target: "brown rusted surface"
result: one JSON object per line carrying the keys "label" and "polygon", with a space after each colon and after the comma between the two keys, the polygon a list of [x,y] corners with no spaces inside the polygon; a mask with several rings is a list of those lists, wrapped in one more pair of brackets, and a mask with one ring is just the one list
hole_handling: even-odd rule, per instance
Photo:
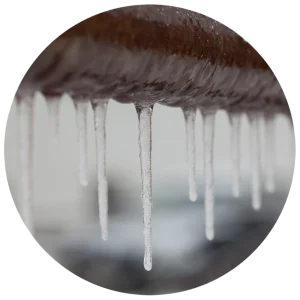
{"label": "brown rusted surface", "polygon": [[96,41],[103,41],[138,51],[148,49],[146,50],[160,52],[166,55],[178,55],[184,57],[194,58],[198,60],[207,60],[211,63],[239,67],[250,67],[255,68],[268,69],[268,66],[258,53],[246,42],[239,36],[233,33],[230,35],[221,35],[218,31],[214,30],[214,21],[207,17],[207,22],[211,23],[211,28],[206,30],[201,25],[201,19],[193,19],[187,16],[185,11],[181,10],[182,14],[174,14],[182,20],[181,25],[166,24],[165,22],[153,21],[149,22],[147,18],[143,19],[136,18],[134,12],[127,14],[122,10],[117,10],[114,12],[107,12],[97,15],[82,22],[76,25],[64,33],[60,38],[72,38],[85,37],[89,36]]}
{"label": "brown rusted surface", "polygon": [[131,102],[145,105],[159,103],[172,106],[188,106],[215,107],[231,109],[259,109],[270,105],[281,111],[288,110],[286,100],[277,79],[261,56],[244,40],[234,32],[217,22],[200,14],[177,8],[150,5],[121,8],[93,16],[69,29],[48,46],[32,65],[21,84],[20,89],[40,90],[46,94],[57,94],[68,92],[75,98],[105,98],[110,97],[121,102]]}

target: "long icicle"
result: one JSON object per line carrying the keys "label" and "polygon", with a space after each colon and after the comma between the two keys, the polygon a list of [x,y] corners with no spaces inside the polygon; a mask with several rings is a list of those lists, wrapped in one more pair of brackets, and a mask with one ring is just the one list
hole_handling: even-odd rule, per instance
{"label": "long icicle", "polygon": [[79,180],[81,185],[86,186],[87,186],[88,182],[88,158],[87,143],[88,145],[87,136],[87,116],[89,104],[89,101],[85,101],[81,100],[79,101],[75,101],[76,112],[77,126],[79,146]]}
{"label": "long icicle", "polygon": [[20,199],[21,213],[22,218],[25,224],[28,228],[31,233],[34,234],[33,209],[32,207],[33,203],[33,151],[34,111],[34,100],[33,95],[28,95],[17,100],[17,108],[18,116],[21,120],[18,120],[20,128],[18,129],[20,136],[19,148],[20,178],[20,191],[19,195]]}
{"label": "long icicle", "polygon": [[189,193],[189,198],[192,202],[197,200],[197,196],[196,173],[196,161],[195,138],[195,122],[196,110],[197,109],[194,108],[190,109],[183,109],[184,117],[185,117],[186,137],[186,147],[187,151],[188,169],[188,173]]}
{"label": "long icicle", "polygon": [[261,175],[261,152],[260,141],[259,112],[249,112],[248,114],[250,122],[251,145],[251,159],[252,181],[252,206],[254,210],[260,210],[262,203],[262,191],[261,184],[262,180]]}
{"label": "long icicle", "polygon": [[215,120],[216,110],[205,111],[207,110],[201,110],[203,118],[203,124],[204,158],[204,170],[205,192],[204,204],[205,214],[205,228],[206,236],[208,240],[214,240],[214,166],[213,162],[214,144]]}
{"label": "long icicle", "polygon": [[139,141],[140,163],[141,167],[142,187],[143,218],[144,228],[144,243],[145,247],[144,258],[144,268],[149,272],[152,268],[152,222],[151,218],[152,208],[152,169],[151,165],[152,135],[151,123],[152,111],[153,108],[149,106],[150,107],[136,107],[138,115],[139,123]]}
{"label": "long icicle", "polygon": [[275,117],[274,113],[268,111],[265,115],[265,136],[264,140],[265,152],[265,176],[266,176],[265,180],[266,190],[271,193],[275,192],[275,175],[274,171],[275,159],[275,146],[274,142],[275,134],[274,129],[275,131]]}
{"label": "long icicle", "polygon": [[94,115],[94,120],[96,143],[97,167],[98,191],[98,196],[99,216],[100,224],[102,239],[107,241],[108,235],[108,189],[106,173],[106,116],[107,110],[108,100],[101,100],[93,103]]}
{"label": "long icicle", "polygon": [[229,118],[231,125],[231,145],[232,167],[232,192],[234,197],[238,198],[240,195],[240,141],[240,134],[241,118],[241,114],[236,112],[229,112]]}
{"label": "long icicle", "polygon": [[57,96],[53,96],[55,97],[46,97],[46,101],[48,110],[49,126],[51,137],[54,140],[52,141],[58,142],[59,135],[59,131],[60,121],[59,123],[60,107],[61,97]]}

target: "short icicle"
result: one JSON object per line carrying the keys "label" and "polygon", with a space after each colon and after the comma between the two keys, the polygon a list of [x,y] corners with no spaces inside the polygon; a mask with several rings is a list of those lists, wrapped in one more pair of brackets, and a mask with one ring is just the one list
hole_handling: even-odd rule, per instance
{"label": "short icicle", "polygon": [[275,135],[275,117],[274,113],[270,112],[266,112],[268,113],[265,113],[265,136],[264,140],[265,154],[265,186],[266,190],[270,193],[274,193],[275,191],[275,175],[274,171],[275,161],[275,145],[274,141]]}
{"label": "short icicle", "polygon": [[290,108],[288,114],[281,114],[284,120],[288,126],[288,133],[287,131],[288,137],[288,146],[290,154],[291,159],[290,163],[292,164],[291,167],[294,168],[295,168],[295,159],[297,158],[296,141],[296,120],[293,120],[295,112],[292,112],[292,116],[290,113]]}
{"label": "short icicle", "polygon": [[240,145],[240,134],[241,118],[241,114],[236,112],[229,112],[229,118],[231,126],[231,146],[232,168],[232,192],[234,197],[238,198],[240,195]]}
{"label": "short icicle", "polygon": [[34,234],[33,207],[33,156],[34,112],[34,95],[28,95],[23,97],[17,98],[17,102],[18,126],[19,124],[18,132],[20,140],[18,145],[19,147],[20,179],[20,191],[18,196],[20,197],[20,213],[25,224],[31,233]]}
{"label": "short icicle", "polygon": [[102,239],[107,241],[108,235],[108,189],[106,173],[106,116],[107,110],[108,100],[99,99],[99,100],[92,102],[93,106],[94,114],[94,120],[96,143],[97,169],[98,191],[98,196],[99,216],[100,224]]}
{"label": "short icicle", "polygon": [[183,109],[184,117],[185,117],[186,137],[186,146],[187,152],[188,168],[188,172],[189,194],[189,198],[192,202],[197,200],[197,196],[196,173],[196,161],[195,138],[195,121],[196,111],[195,107],[190,109]]}
{"label": "short icicle", "polygon": [[60,110],[60,103],[61,97],[57,96],[53,96],[55,97],[46,97],[46,101],[48,110],[49,126],[49,128],[52,140],[57,143],[58,142],[59,134],[59,130],[60,124],[59,120]]}
{"label": "short icicle", "polygon": [[86,186],[87,186],[88,182],[88,151],[87,147],[88,143],[87,136],[87,116],[89,104],[89,101],[86,101],[81,100],[77,101],[74,101],[76,112],[77,126],[79,146],[79,180],[81,185]]}
{"label": "short icicle", "polygon": [[206,236],[208,240],[214,240],[214,166],[213,162],[214,158],[214,142],[215,122],[216,110],[206,110],[202,109],[201,111],[203,118],[203,134],[204,172],[204,189],[205,187],[204,196],[205,222],[205,228]]}
{"label": "short icicle", "polygon": [[151,155],[152,146],[151,121],[153,106],[139,107],[136,106],[139,122],[139,143],[140,163],[141,167],[142,187],[143,218],[144,228],[144,243],[145,247],[144,260],[144,268],[149,272],[152,268],[152,222],[151,218],[152,204],[152,178]]}
{"label": "short icicle", "polygon": [[261,158],[260,135],[260,128],[259,124],[260,114],[259,112],[254,112],[250,111],[248,115],[250,123],[251,147],[251,159],[252,181],[252,206],[254,210],[260,210],[262,203],[262,189],[261,166]]}

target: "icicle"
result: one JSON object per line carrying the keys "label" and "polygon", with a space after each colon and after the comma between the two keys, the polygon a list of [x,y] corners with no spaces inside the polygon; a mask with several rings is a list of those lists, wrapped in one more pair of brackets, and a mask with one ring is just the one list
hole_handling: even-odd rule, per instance
{"label": "icicle", "polygon": [[60,103],[60,97],[47,97],[46,100],[48,111],[49,124],[49,128],[51,132],[51,136],[53,140],[53,141],[58,142],[59,130],[59,125]]}
{"label": "icicle", "polygon": [[106,127],[105,129],[107,107],[108,101],[100,100],[93,103],[94,115],[94,120],[96,140],[97,167],[98,191],[99,218],[102,237],[103,240],[107,240],[108,236],[108,193],[106,171]]}
{"label": "icicle", "polygon": [[275,176],[274,172],[275,158],[275,147],[274,138],[275,116],[273,113],[269,112],[265,114],[265,139],[264,137],[265,154],[264,159],[265,157],[265,171],[266,179],[265,177],[266,190],[271,193],[275,192]]}
{"label": "icicle", "polygon": [[19,194],[20,200],[20,207],[21,205],[20,213],[25,224],[28,228],[31,233],[34,234],[34,227],[32,211],[33,193],[33,135],[34,113],[34,102],[33,95],[18,98],[17,103],[17,111],[19,119],[18,122],[19,127],[18,132],[20,139],[19,143],[19,147],[20,179],[20,190]]}
{"label": "icicle", "polygon": [[144,266],[147,271],[150,271],[152,268],[152,223],[151,219],[152,201],[152,181],[151,158],[152,141],[151,132],[151,125],[152,107],[136,107],[138,115],[139,123],[139,145],[140,159],[142,182],[142,195],[143,211],[144,233],[144,243],[145,247],[144,260]]}
{"label": "icicle", "polygon": [[207,239],[213,240],[214,236],[214,178],[213,163],[214,143],[215,119],[216,111],[209,111],[203,110],[201,111],[203,118],[203,123],[204,157],[204,170],[205,192],[205,197],[204,201],[205,211],[205,230]]}
{"label": "icicle", "polygon": [[239,197],[240,195],[240,135],[241,117],[241,113],[231,112],[229,114],[229,118],[231,125],[231,146],[232,164],[233,168],[232,169],[232,192],[234,197]]}
{"label": "icicle", "polygon": [[77,123],[78,136],[79,144],[79,180],[81,184],[81,185],[86,186],[88,183],[88,167],[87,138],[87,116],[89,104],[89,102],[80,100],[75,102]]}
{"label": "icicle", "polygon": [[189,193],[189,197],[191,201],[196,201],[197,199],[196,173],[196,165],[195,142],[195,120],[196,110],[197,109],[194,108],[190,109],[183,109],[184,117],[185,117],[186,135],[187,161],[188,159],[188,173]]}
{"label": "icicle", "polygon": [[258,210],[261,208],[262,200],[262,195],[261,184],[262,180],[261,175],[261,156],[260,149],[261,151],[260,142],[260,132],[259,121],[260,115],[259,117],[259,112],[249,112],[248,116],[250,121],[251,143],[251,158],[252,180],[252,205],[253,209]]}
{"label": "icicle", "polygon": [[[19,150],[21,147],[21,117],[22,115],[20,102],[20,98],[17,98],[17,96],[14,100],[16,107],[16,141],[17,149]],[[20,156],[18,152],[17,159],[16,157],[19,166],[20,164]]]}
{"label": "icicle", "polygon": [[283,114],[283,116],[284,118],[287,123],[286,125],[288,125],[287,130],[288,128],[287,141],[287,146],[288,152],[287,157],[291,158],[287,161],[292,172],[291,174],[293,174],[295,166],[295,154],[296,148],[295,139],[294,124],[291,113],[289,111]]}

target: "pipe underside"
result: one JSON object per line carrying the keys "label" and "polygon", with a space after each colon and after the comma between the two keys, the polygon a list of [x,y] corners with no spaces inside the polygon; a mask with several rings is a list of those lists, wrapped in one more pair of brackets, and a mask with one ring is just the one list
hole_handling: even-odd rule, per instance
{"label": "pipe underside", "polygon": [[156,103],[170,106],[187,107],[218,108],[229,110],[253,110],[270,109],[289,114],[289,108],[281,87],[270,68],[258,53],[241,37],[225,26],[203,15],[185,10],[165,6],[147,5],[121,8],[96,15],[76,25],[65,32],[49,45],[34,62],[26,74],[20,85],[17,94],[40,91],[46,95],[60,95],[67,92],[75,101],[82,98],[97,99],[111,98],[124,103],[133,103],[143,106]]}

